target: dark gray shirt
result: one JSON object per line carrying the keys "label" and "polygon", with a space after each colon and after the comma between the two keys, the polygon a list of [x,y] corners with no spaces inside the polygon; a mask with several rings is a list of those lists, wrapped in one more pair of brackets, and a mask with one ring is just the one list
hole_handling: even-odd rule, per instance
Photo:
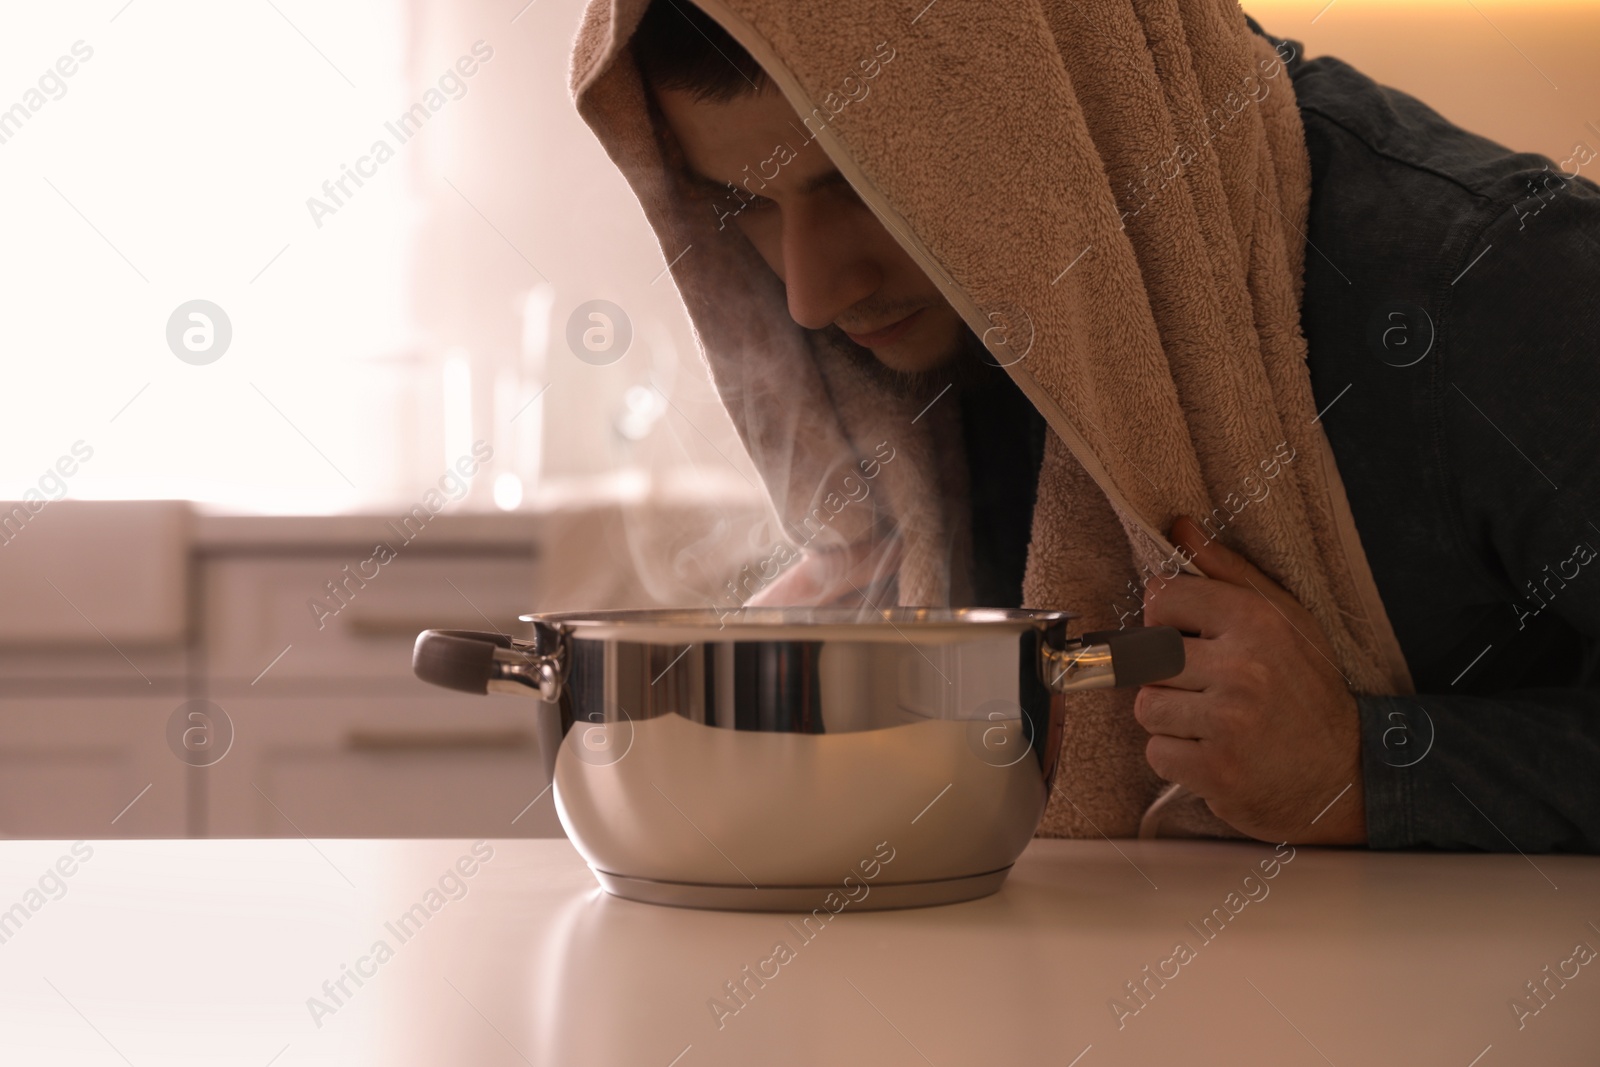
{"label": "dark gray shirt", "polygon": [[1600,851],[1600,190],[1583,175],[1600,174],[1599,139],[1575,128],[1573,153],[1561,161],[1513,151],[1460,129],[1412,97],[1378,85],[1336,58],[1303,59],[1293,41],[1290,70],[1306,133],[1313,173],[1302,319],[1316,398],[1375,579],[1417,685],[1417,698],[1360,697],[1368,835],[1372,846]]}
{"label": "dark gray shirt", "polygon": [[[1359,696],[1368,836],[1371,847],[1600,852],[1600,190],[1586,176],[1600,174],[1600,138],[1575,128],[1575,152],[1561,161],[1515,152],[1456,127],[1416,99],[1375,83],[1334,57],[1305,61],[1298,41],[1284,42],[1313,170],[1302,317],[1314,394],[1380,594],[1416,683],[1414,698]],[[1017,472],[1003,483],[973,486],[980,596],[993,603],[1017,603],[1042,442],[1042,419],[1001,384],[962,402],[973,469]]]}

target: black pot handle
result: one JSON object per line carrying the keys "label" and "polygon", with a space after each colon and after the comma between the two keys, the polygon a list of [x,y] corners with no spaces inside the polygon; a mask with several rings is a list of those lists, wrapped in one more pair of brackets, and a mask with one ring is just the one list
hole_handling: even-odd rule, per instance
{"label": "black pot handle", "polygon": [[532,693],[551,703],[559,699],[564,651],[559,645],[553,654],[540,654],[532,645],[499,633],[449,630],[426,630],[419,634],[413,651],[413,671],[418,678],[433,685],[470,693],[509,692]]}

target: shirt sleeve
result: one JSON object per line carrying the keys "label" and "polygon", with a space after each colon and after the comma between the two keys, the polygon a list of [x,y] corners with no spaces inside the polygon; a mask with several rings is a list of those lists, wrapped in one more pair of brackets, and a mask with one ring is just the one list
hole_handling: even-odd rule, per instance
{"label": "shirt sleeve", "polygon": [[1373,847],[1600,852],[1600,188],[1533,161],[1494,213],[1439,286],[1448,293],[1438,331],[1439,358],[1433,392],[1437,430],[1451,488],[1456,544],[1440,546],[1478,569],[1470,578],[1504,595],[1503,620],[1486,636],[1485,665],[1467,670],[1457,682],[1413,697],[1359,696],[1369,844]]}
{"label": "shirt sleeve", "polygon": [[1370,848],[1432,848],[1535,852],[1563,851],[1600,852],[1600,693],[1582,689],[1523,690],[1490,697],[1426,694],[1415,697],[1359,696],[1368,841]]}

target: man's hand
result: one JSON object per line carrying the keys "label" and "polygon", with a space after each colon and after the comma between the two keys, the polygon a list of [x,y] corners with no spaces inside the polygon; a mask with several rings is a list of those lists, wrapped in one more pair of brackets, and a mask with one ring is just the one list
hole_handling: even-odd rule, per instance
{"label": "man's hand", "polygon": [[851,606],[863,608],[892,607],[881,600],[885,578],[894,576],[900,562],[901,544],[897,537],[886,540],[804,551],[798,559],[745,602],[752,606]]}
{"label": "man's hand", "polygon": [[1180,675],[1140,689],[1135,702],[1135,718],[1153,735],[1145,748],[1149,764],[1162,778],[1182,784],[1204,799],[1217,817],[1257,839],[1312,844],[1364,844],[1366,839],[1358,709],[1354,697],[1332,658],[1332,649],[1317,620],[1288,593],[1240,555],[1212,540],[1191,519],[1179,518],[1170,535],[1208,577],[1181,575],[1161,588],[1146,588],[1145,624],[1172,626],[1199,637],[1185,638],[1186,668]]}

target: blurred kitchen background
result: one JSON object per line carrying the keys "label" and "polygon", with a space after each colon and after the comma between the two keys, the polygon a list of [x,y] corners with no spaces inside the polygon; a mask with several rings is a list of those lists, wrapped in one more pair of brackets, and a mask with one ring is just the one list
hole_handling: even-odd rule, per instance
{"label": "blurred kitchen background", "polygon": [[[0,25],[0,193],[8,207],[0,261],[0,500],[0,561],[0,837],[560,835],[533,739],[531,700],[454,697],[410,677],[410,643],[423,627],[511,630],[522,611],[714,603],[725,581],[775,539],[755,475],[709,384],[666,267],[682,250],[660,250],[624,183],[570,107],[565,71],[580,0],[268,0],[222,4],[185,0],[113,0],[70,5],[5,5]],[[1489,0],[1269,0],[1245,6],[1269,31],[1342,58],[1499,142],[1600,173],[1600,2]]]}

